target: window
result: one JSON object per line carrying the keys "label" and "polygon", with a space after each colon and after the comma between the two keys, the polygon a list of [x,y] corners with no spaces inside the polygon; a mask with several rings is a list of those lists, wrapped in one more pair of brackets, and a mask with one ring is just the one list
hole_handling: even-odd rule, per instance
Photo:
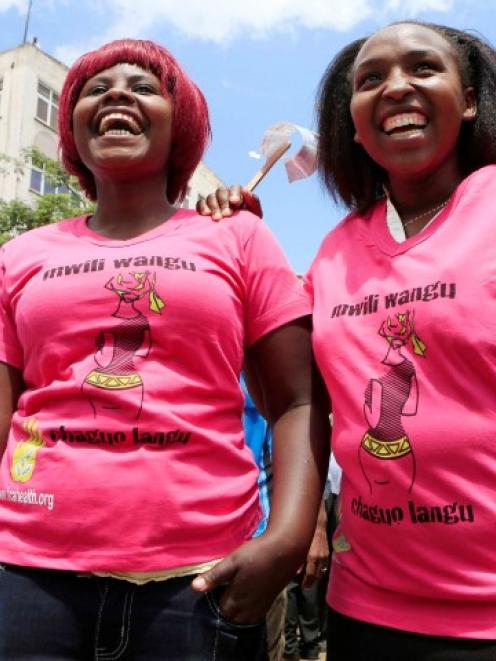
{"label": "window", "polygon": [[43,171],[39,170],[38,168],[32,167],[31,171],[30,188],[34,191],[40,194],[43,194],[44,184],[44,175]]}
{"label": "window", "polygon": [[30,189],[40,195],[53,194],[71,194],[72,202],[75,206],[82,206],[83,202],[81,196],[76,192],[65,185],[55,185],[46,174],[44,167],[42,167],[32,164],[31,168],[30,183]]}
{"label": "window", "polygon": [[40,81],[38,83],[38,93],[37,102],[36,117],[56,131],[57,128],[59,95],[49,87]]}

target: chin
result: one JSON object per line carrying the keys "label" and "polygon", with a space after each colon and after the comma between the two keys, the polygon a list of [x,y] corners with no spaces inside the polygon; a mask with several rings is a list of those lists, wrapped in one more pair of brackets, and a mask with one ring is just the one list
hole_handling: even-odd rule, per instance
{"label": "chin", "polygon": [[414,154],[405,154],[404,158],[386,162],[378,163],[388,174],[390,178],[400,177],[404,179],[410,178],[414,179],[419,177],[426,176],[436,171],[440,166],[439,160],[432,157],[427,158],[419,155],[416,159]]}
{"label": "chin", "polygon": [[88,169],[99,168],[107,169],[110,167],[117,170],[128,168],[131,163],[134,168],[145,160],[144,155],[131,152],[129,150],[114,149],[98,154],[94,154],[92,159],[92,166]]}

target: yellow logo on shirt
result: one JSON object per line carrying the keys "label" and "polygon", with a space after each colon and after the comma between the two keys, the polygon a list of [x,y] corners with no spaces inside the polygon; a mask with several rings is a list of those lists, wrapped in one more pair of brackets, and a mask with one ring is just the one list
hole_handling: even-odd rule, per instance
{"label": "yellow logo on shirt", "polygon": [[10,471],[12,479],[17,482],[26,482],[30,480],[33,474],[36,463],[37,453],[38,449],[45,445],[44,439],[38,429],[38,422],[34,419],[30,419],[23,423],[24,430],[29,434],[28,439],[18,442],[13,454],[11,469]]}
{"label": "yellow logo on shirt", "polygon": [[351,550],[351,545],[343,533],[333,537],[332,542],[333,551],[337,553],[347,552],[347,551]]}

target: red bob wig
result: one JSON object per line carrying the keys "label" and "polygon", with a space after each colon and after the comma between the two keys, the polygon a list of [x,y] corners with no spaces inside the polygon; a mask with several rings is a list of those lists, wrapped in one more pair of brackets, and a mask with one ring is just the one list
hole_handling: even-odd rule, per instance
{"label": "red bob wig", "polygon": [[120,63],[135,64],[153,73],[161,82],[162,92],[173,100],[172,141],[168,167],[167,190],[168,200],[173,203],[185,196],[189,179],[201,159],[210,136],[210,127],[207,103],[202,93],[167,50],[155,42],[143,40],[124,39],[111,42],[94,51],[89,52],[80,57],[68,72],[60,97],[59,112],[59,125],[60,147],[63,164],[70,173],[77,177],[82,188],[90,199],[96,200],[97,195],[95,182],[92,174],[80,159],[75,143],[72,128],[72,116],[82,88],[86,81],[101,71]]}

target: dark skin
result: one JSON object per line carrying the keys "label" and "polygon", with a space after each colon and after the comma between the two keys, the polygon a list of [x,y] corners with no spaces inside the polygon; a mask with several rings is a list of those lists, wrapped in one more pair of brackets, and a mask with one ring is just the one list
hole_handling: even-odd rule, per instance
{"label": "dark skin", "polygon": [[[299,572],[304,572],[302,587],[305,588],[311,587],[315,581],[319,580],[329,570],[329,557],[330,553],[327,532],[327,514],[324,499],[322,498],[319,509],[316,526],[313,535],[311,544],[306,557],[304,565],[300,567]],[[257,410],[267,419],[271,417],[267,410],[261,385],[254,370],[248,355],[243,371],[246,383]],[[329,404],[325,390],[325,386],[319,382],[318,387],[321,395],[327,399],[323,402],[323,407],[327,412],[329,409]],[[320,379],[320,374],[317,372],[317,379]]]}
{"label": "dark skin", "polygon": [[[328,401],[318,373],[313,365],[309,340],[310,322],[308,318],[282,327],[258,341],[249,351],[249,361],[258,378],[264,403],[263,409],[272,428],[273,440],[274,482],[268,531],[259,538],[249,541],[210,571],[195,580],[193,584],[195,588],[201,590],[225,583],[229,584],[222,596],[221,609],[230,617],[239,622],[249,612],[249,621],[261,620],[276,595],[292,578],[304,561],[313,536],[324,483],[329,451]],[[271,583],[255,600],[251,593],[254,585],[258,585],[263,576]],[[312,516],[299,517],[294,514],[308,509],[312,512]],[[310,439],[309,445],[303,441],[308,435]],[[300,366],[294,370],[296,362]]]}
{"label": "dark skin", "polygon": [[[405,222],[445,202],[463,178],[457,146],[462,123],[472,121],[476,114],[475,94],[473,88],[463,86],[457,57],[450,44],[439,34],[424,26],[401,24],[387,27],[369,38],[359,52],[352,71],[353,92],[350,109],[356,131],[355,140],[388,174],[388,190],[401,218]],[[416,234],[431,220],[433,212],[406,226],[407,235]],[[400,119],[410,116],[411,125],[394,128],[395,119]]]}
{"label": "dark skin", "polygon": [[[156,76],[132,64],[118,64],[88,80],[83,87],[73,113],[73,128],[76,145],[81,158],[95,178],[98,202],[97,209],[89,223],[90,227],[105,236],[117,239],[128,239],[152,229],[169,218],[174,212],[165,195],[167,179],[167,162],[170,149],[172,116],[172,100],[162,95],[160,83]],[[112,113],[123,114],[136,123],[140,130],[139,134],[119,135],[100,135],[99,128],[102,118]],[[130,129],[135,130],[135,124],[130,124]]]}
{"label": "dark skin", "polygon": [[[463,85],[460,73],[460,64],[453,48],[442,36],[427,27],[409,24],[391,25],[379,31],[367,40],[357,55],[351,74],[353,92],[350,109],[356,131],[355,140],[388,173],[388,187],[391,198],[405,226],[406,236],[412,236],[420,232],[436,213],[433,209],[446,202],[463,178],[457,146],[462,123],[473,121],[477,112],[474,88]],[[199,202],[198,209],[200,213],[225,217],[230,215],[229,205],[234,209],[243,204],[257,214],[258,204],[254,205],[246,191],[237,186],[217,191],[215,196]],[[385,122],[404,119],[406,115],[410,117],[412,125],[393,128]],[[408,222],[420,214],[426,214],[412,222]]]}
{"label": "dark skin", "polygon": [[[457,146],[462,124],[473,120],[477,112],[474,89],[462,84],[458,58],[452,47],[441,35],[426,27],[409,24],[401,24],[388,27],[378,32],[365,42],[358,54],[351,73],[353,92],[350,109],[356,131],[355,140],[388,173],[388,187],[391,198],[403,222],[406,236],[410,237],[421,231],[433,218],[441,205],[447,201],[463,178]],[[198,212],[218,219],[230,216],[233,209],[244,206],[261,216],[259,199],[254,203],[251,193],[236,185],[227,189],[220,189],[197,204]],[[310,553],[307,568],[315,564]],[[317,527],[315,545],[321,537]]]}
{"label": "dark skin", "polygon": [[218,188],[215,192],[210,194],[205,198],[200,196],[197,205],[197,211],[203,215],[210,215],[214,221],[218,221],[223,218],[232,216],[235,209],[246,208],[261,218],[263,215],[261,204],[257,195],[246,189],[238,185],[234,185],[229,188]]}
{"label": "dark skin", "polygon": [[[273,505],[267,533],[244,544],[192,585],[195,590],[204,591],[227,583],[219,604],[226,618],[242,623],[252,623],[262,619],[274,599],[301,565],[311,542],[323,489],[329,449],[328,406],[324,390],[312,359],[310,318],[306,317],[280,327],[256,342],[248,352],[273,431],[274,463]],[[88,223],[94,231],[116,240],[138,236],[168,220],[174,211],[166,198],[167,171],[172,131],[172,99],[163,95],[158,79],[151,73],[131,64],[119,64],[87,80],[73,112],[73,128],[75,140],[81,158],[95,178],[97,193],[97,210]],[[0,386],[4,395],[0,403],[1,437],[4,443],[21,388],[19,371],[3,365],[0,370]],[[113,118],[110,132],[101,121]]]}
{"label": "dark skin", "polygon": [[315,581],[320,579],[328,570],[330,553],[327,532],[327,515],[324,500],[322,500],[320,505],[318,517],[311,544],[307,554],[304,569],[304,576],[302,584],[303,588],[311,587]]}

